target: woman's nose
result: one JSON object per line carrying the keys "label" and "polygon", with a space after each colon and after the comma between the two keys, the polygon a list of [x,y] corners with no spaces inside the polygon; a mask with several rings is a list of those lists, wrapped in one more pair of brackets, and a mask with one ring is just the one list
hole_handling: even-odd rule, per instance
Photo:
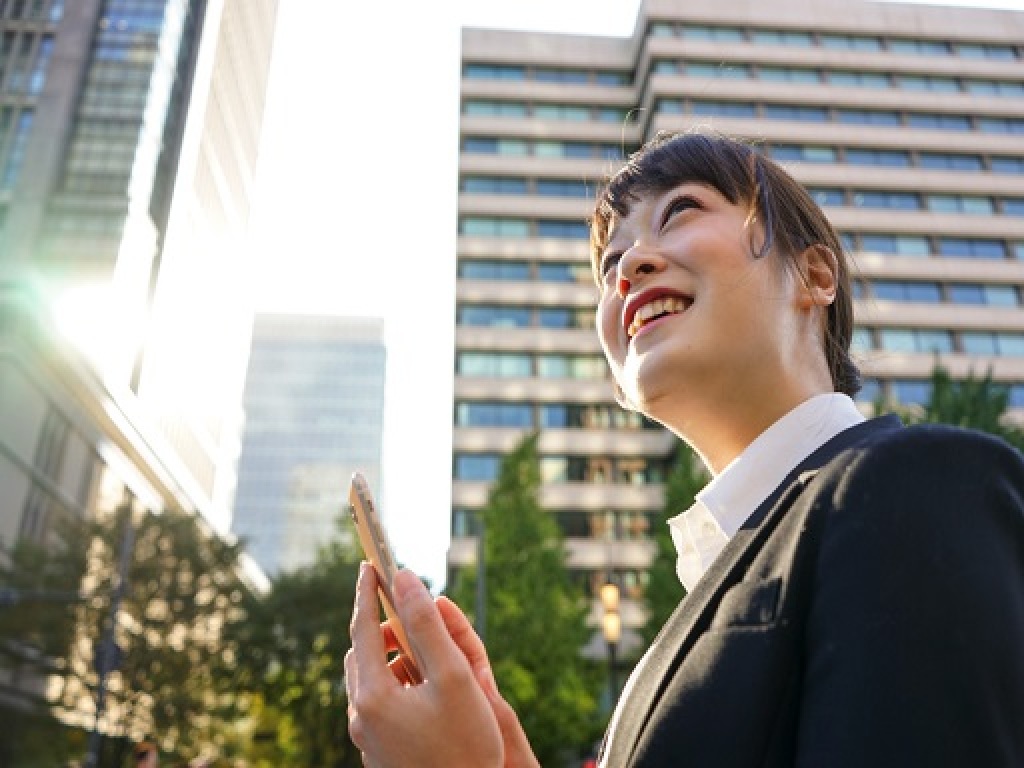
{"label": "woman's nose", "polygon": [[617,289],[619,294],[624,297],[633,285],[644,276],[659,272],[663,266],[664,260],[655,252],[638,241],[623,253],[618,265],[618,272]]}

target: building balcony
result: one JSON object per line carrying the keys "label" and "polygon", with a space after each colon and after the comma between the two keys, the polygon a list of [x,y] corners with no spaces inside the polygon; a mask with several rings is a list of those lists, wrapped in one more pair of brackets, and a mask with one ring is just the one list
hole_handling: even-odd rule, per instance
{"label": "building balcony", "polygon": [[[679,441],[668,431],[651,429],[591,429],[545,428],[540,431],[538,450],[541,455],[557,455],[574,454],[620,456],[667,456]],[[513,428],[479,427],[455,427],[453,437],[453,448],[454,452],[505,453],[513,450],[528,430]]]}
{"label": "building balcony", "polygon": [[[659,485],[604,484],[593,483],[562,483],[542,486],[539,497],[540,506],[549,509],[603,510],[607,509],[644,511],[662,508],[664,496],[663,488]],[[453,481],[452,507],[481,508],[486,504],[490,484],[485,482]]]}
{"label": "building balcony", "polygon": [[462,303],[487,303],[509,305],[567,306],[592,308],[596,307],[598,296],[597,287],[591,281],[571,283],[550,283],[535,281],[502,281],[474,280],[462,278],[456,282],[456,300]]}
{"label": "building balcony", "polygon": [[470,377],[456,375],[454,383],[454,395],[455,399],[525,401],[543,403],[592,404],[615,404],[615,399],[610,379],[594,380],[522,378]]}

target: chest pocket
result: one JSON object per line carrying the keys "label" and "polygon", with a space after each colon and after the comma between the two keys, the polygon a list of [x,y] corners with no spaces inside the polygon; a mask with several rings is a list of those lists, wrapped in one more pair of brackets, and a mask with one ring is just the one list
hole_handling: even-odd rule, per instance
{"label": "chest pocket", "polygon": [[770,625],[776,620],[781,592],[781,578],[774,578],[750,582],[741,582],[733,586],[724,594],[712,621],[710,629],[717,630]]}

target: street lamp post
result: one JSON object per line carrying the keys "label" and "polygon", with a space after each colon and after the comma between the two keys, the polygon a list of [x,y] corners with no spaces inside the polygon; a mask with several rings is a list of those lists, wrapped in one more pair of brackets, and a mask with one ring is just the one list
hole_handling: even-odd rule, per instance
{"label": "street lamp post", "polygon": [[603,585],[600,590],[600,596],[603,609],[602,622],[602,632],[608,648],[608,669],[610,705],[614,707],[618,694],[618,688],[616,670],[616,650],[621,638],[621,616],[619,610],[620,593],[617,585],[609,582]]}

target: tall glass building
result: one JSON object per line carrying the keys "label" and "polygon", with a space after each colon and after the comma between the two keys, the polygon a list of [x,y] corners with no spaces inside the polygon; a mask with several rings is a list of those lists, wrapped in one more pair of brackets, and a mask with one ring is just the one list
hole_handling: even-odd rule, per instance
{"label": "tall glass building", "polygon": [[659,507],[672,436],[616,406],[593,325],[594,289],[587,259],[587,222],[599,184],[628,154],[659,131],[702,125],[755,140],[806,185],[834,221],[856,262],[856,351],[867,381],[860,398],[866,405],[881,394],[907,404],[924,402],[936,357],[956,376],[987,371],[1010,388],[1011,406],[1024,408],[1024,13],[845,0],[691,3],[676,0],[643,0],[632,36],[605,38],[468,28],[462,34],[452,535],[449,563],[453,569],[474,559],[475,510],[482,506],[501,457],[527,429],[540,428],[542,500],[567,535],[571,567],[592,591],[609,579],[623,587],[625,624],[638,624],[646,569],[652,555],[651,524]]}
{"label": "tall glass building", "polygon": [[351,535],[351,529],[337,527],[347,501],[351,474],[358,470],[365,475],[376,497],[380,499],[386,356],[382,320],[319,316],[258,314],[256,319],[244,393],[245,425],[239,468],[233,527],[259,565],[269,575],[311,564],[319,547],[338,536]]}
{"label": "tall glass building", "polygon": [[233,463],[238,451],[239,406],[252,311],[230,298],[237,292],[273,37],[278,0],[0,0],[0,549],[23,537],[44,541],[54,519],[63,515],[90,516],[130,500],[154,511],[167,506],[197,512],[216,529],[228,530]]}

